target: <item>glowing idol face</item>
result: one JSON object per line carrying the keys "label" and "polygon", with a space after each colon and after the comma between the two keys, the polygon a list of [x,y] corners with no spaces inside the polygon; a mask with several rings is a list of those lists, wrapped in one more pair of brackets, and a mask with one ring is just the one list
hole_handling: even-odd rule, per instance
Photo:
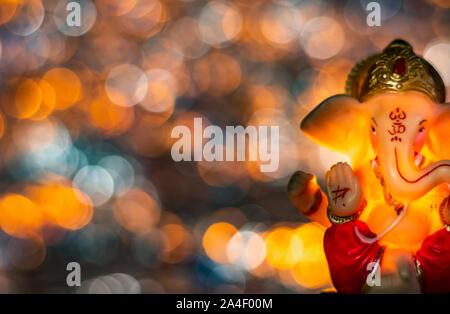
{"label": "glowing idol face", "polygon": [[[409,91],[404,93],[386,93],[375,96],[362,103],[351,97],[342,95],[332,97],[326,100],[305,118],[301,126],[302,130],[314,140],[329,148],[345,153],[351,158],[353,164],[361,164],[375,158],[377,168],[384,179],[387,189],[392,196],[399,201],[408,202],[419,198],[441,183],[450,183],[450,163],[449,159],[450,129],[449,121],[450,115],[449,105],[438,105],[432,102],[425,94],[414,91]],[[422,152],[425,145],[433,154],[432,158],[446,158],[429,164]]]}
{"label": "glowing idol face", "polygon": [[411,92],[404,94],[384,94],[371,98],[366,104],[369,109],[370,117],[370,141],[389,191],[397,199],[407,201],[418,198],[440,183],[449,181],[450,175],[450,162],[444,161],[433,163],[425,167],[425,157],[420,154],[427,138],[429,123],[433,118],[434,104],[423,94],[416,92]]}

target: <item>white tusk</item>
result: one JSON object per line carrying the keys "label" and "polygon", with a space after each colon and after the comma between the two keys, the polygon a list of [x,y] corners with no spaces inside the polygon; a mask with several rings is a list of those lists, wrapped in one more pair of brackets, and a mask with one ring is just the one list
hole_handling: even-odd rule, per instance
{"label": "white tusk", "polygon": [[424,157],[419,153],[418,152],[414,161],[414,164],[418,167],[422,166],[424,162]]}

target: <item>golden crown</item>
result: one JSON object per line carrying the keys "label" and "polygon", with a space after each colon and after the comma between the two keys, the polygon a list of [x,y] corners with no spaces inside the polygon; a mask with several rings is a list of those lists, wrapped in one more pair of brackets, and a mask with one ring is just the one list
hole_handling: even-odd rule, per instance
{"label": "golden crown", "polygon": [[431,64],[421,57],[415,54],[411,45],[403,40],[398,39],[393,41],[384,49],[382,53],[374,55],[356,64],[351,71],[346,82],[346,93],[362,101],[372,96],[384,93],[397,93],[412,90],[423,92],[427,95],[436,103],[445,103],[445,86],[441,77]]}

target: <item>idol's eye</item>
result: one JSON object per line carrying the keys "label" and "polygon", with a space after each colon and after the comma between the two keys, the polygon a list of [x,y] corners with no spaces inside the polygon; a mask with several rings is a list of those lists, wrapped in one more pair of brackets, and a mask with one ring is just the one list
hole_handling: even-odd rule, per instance
{"label": "idol's eye", "polygon": [[375,124],[377,127],[377,123],[373,117],[371,117],[371,121],[374,123],[372,124],[373,123],[369,124],[371,125],[371,130],[373,135],[377,134],[376,133]]}
{"label": "idol's eye", "polygon": [[419,130],[417,131],[422,132],[426,131],[425,130],[427,120],[426,122],[426,120],[422,120],[419,124]]}

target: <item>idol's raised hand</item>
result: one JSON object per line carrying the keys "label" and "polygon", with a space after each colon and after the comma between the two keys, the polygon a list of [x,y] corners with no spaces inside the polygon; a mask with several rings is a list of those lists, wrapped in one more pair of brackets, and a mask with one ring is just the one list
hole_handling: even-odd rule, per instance
{"label": "idol's raised hand", "polygon": [[346,163],[339,162],[331,167],[331,168],[326,175],[326,181],[328,202],[333,214],[342,217],[353,215],[357,212],[361,205],[363,197],[360,184],[357,177],[355,176],[351,167]]}

